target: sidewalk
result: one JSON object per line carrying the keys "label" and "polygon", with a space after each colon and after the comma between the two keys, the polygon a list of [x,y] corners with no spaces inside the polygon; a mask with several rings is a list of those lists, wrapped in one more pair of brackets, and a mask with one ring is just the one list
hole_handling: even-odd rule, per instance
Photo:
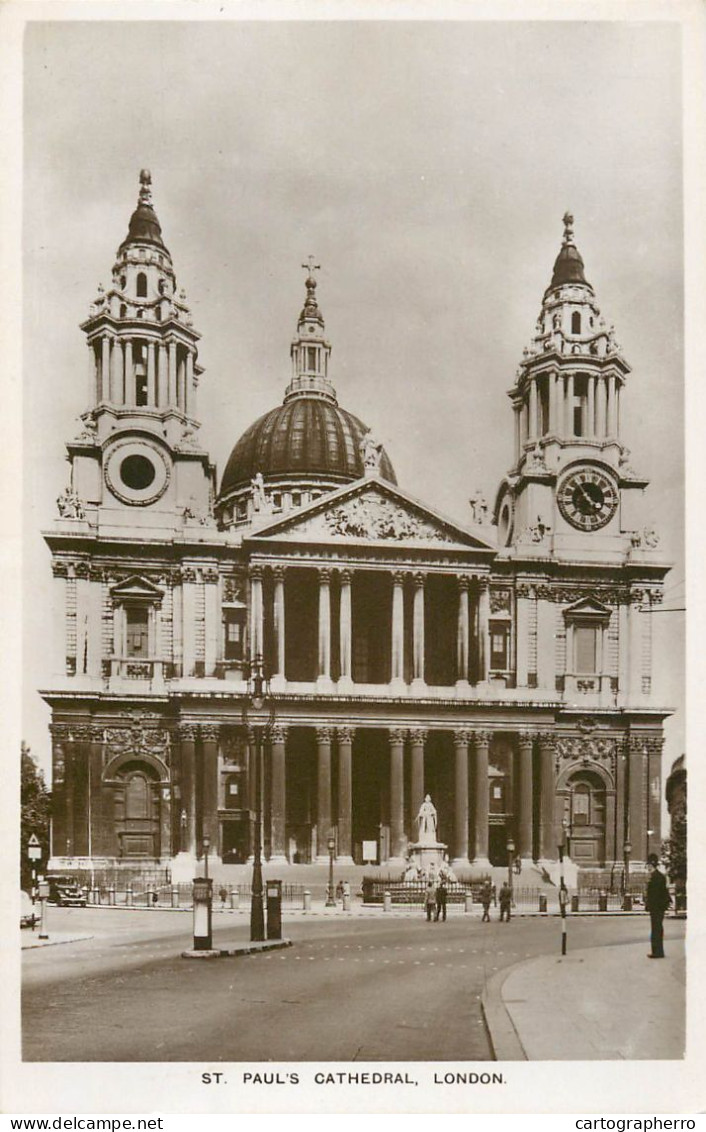
{"label": "sidewalk", "polygon": [[483,995],[483,1008],[496,1060],[590,1060],[641,1059],[670,1060],[683,1058],[685,1043],[685,951],[683,938],[667,940],[665,960],[648,961],[649,942],[598,947],[525,961],[491,978]]}

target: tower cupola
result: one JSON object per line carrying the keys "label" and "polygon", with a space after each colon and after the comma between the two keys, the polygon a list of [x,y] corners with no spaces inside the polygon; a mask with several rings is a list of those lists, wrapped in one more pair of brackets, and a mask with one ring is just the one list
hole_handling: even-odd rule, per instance
{"label": "tower cupola", "polygon": [[297,323],[297,333],[291,344],[292,378],[285,392],[284,403],[296,397],[318,396],[335,403],[337,399],[334,387],[328,378],[328,371],[331,347],[325,336],[325,325],[316,297],[317,284],[314,272],[320,269],[320,265],[314,264],[314,257],[310,256],[307,263],[301,266],[307,271],[305,301]]}

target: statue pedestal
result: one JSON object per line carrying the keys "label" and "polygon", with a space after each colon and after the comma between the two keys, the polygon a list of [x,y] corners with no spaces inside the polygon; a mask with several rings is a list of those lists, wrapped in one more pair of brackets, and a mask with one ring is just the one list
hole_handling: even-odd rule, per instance
{"label": "statue pedestal", "polygon": [[444,859],[447,848],[447,844],[435,842],[417,842],[409,846],[408,855],[410,862],[428,876],[430,865],[434,866],[433,872],[437,872]]}

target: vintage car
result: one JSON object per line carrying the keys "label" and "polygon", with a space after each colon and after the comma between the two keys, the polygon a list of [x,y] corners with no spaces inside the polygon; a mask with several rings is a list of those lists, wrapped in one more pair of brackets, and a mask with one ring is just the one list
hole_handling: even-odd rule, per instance
{"label": "vintage car", "polygon": [[49,874],[46,878],[49,884],[49,901],[59,906],[86,906],[87,902],[86,892],[72,876],[60,874]]}

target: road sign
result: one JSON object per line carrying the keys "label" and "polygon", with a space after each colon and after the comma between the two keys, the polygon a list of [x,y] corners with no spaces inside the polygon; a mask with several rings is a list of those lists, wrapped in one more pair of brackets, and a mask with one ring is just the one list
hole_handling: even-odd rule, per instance
{"label": "road sign", "polygon": [[41,860],[42,852],[38,837],[34,833],[29,836],[27,847],[27,853],[30,860]]}

